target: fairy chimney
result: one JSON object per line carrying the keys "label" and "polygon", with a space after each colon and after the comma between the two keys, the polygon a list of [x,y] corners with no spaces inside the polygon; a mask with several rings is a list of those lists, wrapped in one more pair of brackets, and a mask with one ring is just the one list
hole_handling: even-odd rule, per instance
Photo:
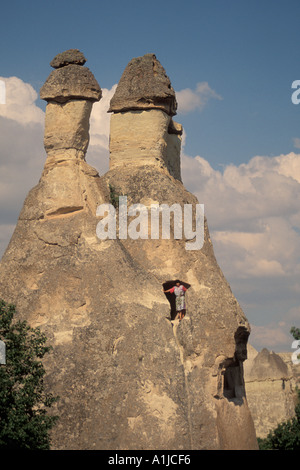
{"label": "fairy chimney", "polygon": [[96,211],[96,203],[98,196],[87,197],[89,190],[93,191],[86,179],[90,180],[90,176],[97,175],[97,171],[86,163],[85,156],[89,141],[89,122],[93,103],[101,99],[102,91],[92,72],[85,66],[86,58],[78,49],[70,49],[55,56],[50,64],[54,69],[50,74],[40,91],[40,97],[47,102],[45,117],[44,145],[47,155],[42,176],[42,184],[47,177],[47,184],[43,184],[44,198],[43,217],[49,217],[61,214],[69,214],[84,209],[89,203]]}
{"label": "fairy chimney", "polygon": [[167,168],[171,175],[177,179],[181,180],[180,163],[180,153],[182,129],[181,125],[173,121],[172,117],[176,114],[177,104],[176,97],[169,78],[164,69],[154,54],[148,54],[132,59],[126,67],[117,87],[116,91],[110,102],[109,112],[113,113],[111,117],[110,140],[110,169],[125,165],[155,165]]}
{"label": "fairy chimney", "polygon": [[[0,264],[0,298],[16,305],[18,317],[44,332],[53,350],[45,360],[47,390],[60,397],[53,411],[60,417],[52,433],[52,448],[64,450],[142,450],[257,449],[257,444],[253,422],[246,399],[243,370],[250,327],[216,260],[205,220],[203,248],[187,251],[185,239],[124,238],[98,239],[96,229],[99,220],[97,206],[112,202],[109,185],[119,194],[127,195],[129,204],[143,203],[147,208],[153,202],[170,207],[174,204],[198,204],[196,197],[186,190],[179,177],[180,158],[177,145],[170,145],[170,136],[179,139],[181,134],[169,134],[176,109],[176,98],[164,71],[153,54],[133,60],[121,80],[111,104],[111,168],[102,176],[83,159],[88,139],[88,118],[92,102],[100,98],[100,88],[84,66],[82,54],[68,52],[56,57],[52,64],[56,67],[41,90],[41,97],[47,100],[45,139],[47,158],[42,176],[26,198],[13,235]],[[170,319],[170,305],[162,289],[163,284],[169,279],[180,279],[192,285],[187,294],[187,314],[181,322]]]}
{"label": "fairy chimney", "polygon": [[89,141],[89,121],[93,103],[100,100],[102,94],[101,89],[94,76],[88,68],[84,66],[86,60],[83,54],[77,49],[71,49],[57,55],[49,64],[55,69],[50,74],[40,91],[40,97],[48,103],[46,107],[44,144],[48,157],[47,166],[55,165],[55,162],[67,159],[79,159],[84,160]]}

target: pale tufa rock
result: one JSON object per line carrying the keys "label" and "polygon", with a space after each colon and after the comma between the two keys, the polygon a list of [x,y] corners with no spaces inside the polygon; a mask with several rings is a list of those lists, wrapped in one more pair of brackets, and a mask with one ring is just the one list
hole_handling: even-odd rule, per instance
{"label": "pale tufa rock", "polygon": [[[42,177],[26,198],[14,233],[0,264],[0,297],[16,305],[19,318],[41,328],[53,349],[45,360],[47,390],[61,398],[52,411],[60,417],[51,435],[53,449],[76,450],[135,450],[258,449],[253,422],[246,398],[242,365],[245,359],[250,326],[215,258],[206,219],[204,229],[204,244],[201,250],[186,251],[184,239],[98,239],[96,235],[98,205],[111,202],[109,185],[128,197],[128,204],[156,202],[160,204],[198,204],[197,200],[171,172],[166,162],[170,159],[180,163],[177,144],[169,146],[169,133],[171,116],[174,112],[174,95],[162,72],[161,75],[167,93],[162,108],[156,106],[112,116],[113,137],[111,155],[119,155],[120,161],[112,160],[110,170],[102,177],[84,161],[85,138],[76,139],[76,133],[84,123],[86,129],[87,113],[79,119],[71,111],[64,129],[70,129],[70,135],[55,133],[55,114],[66,110],[50,106],[45,141],[49,152]],[[161,285],[171,278],[179,278],[191,284],[187,294],[187,316],[181,321],[170,322],[170,306]],[[140,142],[134,143],[134,135],[127,136],[129,121],[139,133]],[[64,146],[64,138],[74,146],[70,149]],[[68,65],[58,70],[83,66]],[[147,124],[147,132],[143,131],[141,123]],[[122,143],[133,151],[122,150]]]}

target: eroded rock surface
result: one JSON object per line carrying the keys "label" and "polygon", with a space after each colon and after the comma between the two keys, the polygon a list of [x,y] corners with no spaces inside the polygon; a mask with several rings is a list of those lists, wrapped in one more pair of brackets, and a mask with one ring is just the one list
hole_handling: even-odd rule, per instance
{"label": "eroded rock surface", "polygon": [[144,56],[132,59],[126,67],[120,80],[114,96],[111,101],[109,111],[114,113],[131,110],[152,109],[161,109],[171,116],[176,115],[177,103],[174,89],[172,88],[170,80],[162,66],[154,54],[146,54]]}
{"label": "eroded rock surface", "polygon": [[168,171],[174,178],[181,180],[180,159],[181,138],[183,130],[181,125],[173,121],[172,116],[176,113],[177,103],[174,91],[164,69],[154,54],[146,54],[145,56],[133,59],[128,64],[122,76],[115,93],[111,100],[109,111],[113,113],[111,117],[110,140],[110,168],[123,167],[129,165],[137,166],[152,165],[158,167],[166,167]]}
{"label": "eroded rock surface", "polygon": [[[186,239],[118,239],[100,240],[95,233],[99,219],[95,213],[99,204],[112,202],[110,188],[127,197],[128,205],[141,203],[148,207],[154,202],[160,204],[198,204],[196,197],[185,189],[178,175],[179,145],[177,141],[170,146],[165,134],[176,136],[179,129],[170,122],[175,110],[175,96],[157,60],[147,55],[144,59],[132,61],[136,71],[145,62],[146,72],[141,71],[143,80],[138,77],[139,95],[124,87],[119,102],[131,96],[154,102],[147,109],[123,110],[113,102],[111,164],[110,170],[102,177],[85,162],[86,137],[88,130],[89,98],[81,96],[77,104],[71,91],[65,104],[54,102],[48,93],[43,95],[49,102],[46,112],[45,144],[48,155],[40,181],[28,194],[12,238],[0,264],[0,297],[17,305],[20,317],[44,331],[54,350],[45,362],[48,388],[61,398],[54,411],[60,418],[52,434],[53,449],[256,449],[257,445],[253,423],[245,395],[243,369],[250,327],[215,258],[207,224],[205,219],[203,248],[196,250],[186,251]],[[170,322],[170,305],[162,289],[163,281],[177,277],[191,284],[187,294],[187,316],[181,321]],[[142,92],[141,84],[149,76],[149,83],[144,84],[146,90],[160,76],[163,83],[161,96]],[[141,140],[135,145],[127,124],[130,119]],[[55,73],[71,67],[82,69],[82,65],[69,64],[56,69]],[[55,131],[55,112],[62,129]],[[147,133],[143,135],[142,124],[148,122]],[[63,91],[58,91],[55,96],[65,96]]]}
{"label": "eroded rock surface", "polygon": [[43,177],[53,170],[49,178],[54,178],[53,185],[57,197],[61,200],[63,194],[69,194],[70,202],[65,206],[84,206],[75,202],[79,192],[75,190],[78,185],[78,174],[95,173],[85,162],[85,156],[89,141],[89,121],[93,103],[100,100],[102,95],[101,89],[93,74],[88,68],[83,66],[86,60],[83,54],[78,49],[72,49],[59,54],[50,62],[55,69],[49,76],[40,91],[41,98],[47,101],[45,120],[44,146],[47,153],[47,158],[44,168]]}
{"label": "eroded rock surface", "polygon": [[50,63],[51,67],[55,68],[59,68],[68,65],[72,64],[79,65],[83,65],[86,63],[86,59],[83,53],[77,49],[71,49],[58,54],[54,57],[54,58]]}
{"label": "eroded rock surface", "polygon": [[77,50],[72,49],[59,54],[52,60],[50,64],[55,70],[51,72],[45,83],[40,90],[40,97],[48,102],[51,101],[59,103],[64,103],[72,99],[85,99],[93,102],[101,100],[102,93],[101,89],[93,74],[87,67],[83,66],[86,60],[83,54]]}

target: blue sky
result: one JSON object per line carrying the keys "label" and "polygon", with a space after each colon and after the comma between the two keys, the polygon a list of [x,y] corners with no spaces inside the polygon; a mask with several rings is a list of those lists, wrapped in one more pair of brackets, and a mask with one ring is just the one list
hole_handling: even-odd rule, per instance
{"label": "blue sky", "polygon": [[204,113],[195,113],[180,118],[188,135],[186,151],[192,154],[199,152],[200,144],[202,155],[209,160],[214,167],[226,163],[243,161],[257,154],[275,155],[293,150],[293,138],[299,134],[299,109],[291,104],[291,82],[299,76],[299,54],[298,50],[300,5],[298,1],[290,0],[286,1],[276,0],[253,1],[237,0],[182,1],[154,0],[150,2],[133,0],[85,1],[49,1],[11,1],[1,7],[1,28],[0,32],[2,75],[15,75],[30,83],[38,90],[49,73],[49,62],[57,52],[75,47],[83,50],[88,60],[87,64],[93,71],[102,87],[109,88],[118,81],[124,68],[130,59],[148,52],[154,52],[167,71],[175,90],[195,87],[198,82],[206,81],[224,99],[213,103]]}
{"label": "blue sky", "polygon": [[[13,0],[1,5],[1,26],[0,30],[1,62],[0,76],[9,81],[12,90],[17,90],[21,99],[9,106],[0,105],[0,195],[5,202],[0,203],[0,246],[3,252],[11,233],[26,194],[39,177],[44,157],[42,139],[45,104],[36,95],[51,71],[49,63],[56,54],[70,48],[78,48],[86,55],[88,65],[109,97],[130,59],[153,51],[164,67],[178,96],[179,111],[175,119],[183,125],[185,134],[182,159],[184,183],[204,203],[218,261],[253,327],[254,346],[277,350],[290,349],[289,326],[300,326],[300,215],[299,211],[300,167],[300,107],[291,103],[291,83],[300,78],[299,30],[300,0],[211,0],[159,1],[129,0],[17,1]],[[107,142],[107,129],[103,134],[103,146],[97,146],[96,133],[92,128],[90,159],[96,163]],[[92,123],[108,127],[103,108],[95,110]],[[23,172],[22,180],[16,175]]]}

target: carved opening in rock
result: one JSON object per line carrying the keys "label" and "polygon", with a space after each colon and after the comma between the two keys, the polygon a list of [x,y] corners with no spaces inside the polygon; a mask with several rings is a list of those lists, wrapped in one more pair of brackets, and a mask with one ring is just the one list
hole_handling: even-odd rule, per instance
{"label": "carved opening in rock", "polygon": [[233,402],[237,404],[242,404],[243,398],[245,395],[244,387],[241,368],[239,364],[234,364],[236,365],[231,365],[226,368],[224,374],[224,388],[223,393],[224,397]]}
{"label": "carved opening in rock", "polygon": [[247,344],[250,332],[249,331],[245,326],[240,326],[236,331],[234,337],[236,346],[235,349],[235,358],[237,361],[244,362],[247,358]]}
{"label": "carved opening in rock", "polygon": [[[170,317],[171,321],[175,319],[177,315],[178,311],[176,309],[176,296],[173,294],[175,293],[165,292],[165,296],[166,296],[170,304]],[[161,284],[163,285],[163,289],[164,291],[168,290],[176,285],[176,282],[178,282],[178,280],[171,280]],[[187,290],[191,285],[185,282],[181,281],[179,281],[181,285],[183,285]],[[182,312],[184,316],[186,313],[186,307]]]}
{"label": "carved opening in rock", "polygon": [[238,405],[241,405],[245,396],[245,389],[243,373],[243,361],[247,359],[247,343],[249,335],[249,331],[244,327],[239,327],[236,332],[234,337],[236,345],[234,358],[225,366],[223,388],[223,393],[224,397]]}
{"label": "carved opening in rock", "polygon": [[166,296],[170,304],[170,316],[171,320],[174,320],[176,317],[177,312],[176,311],[176,300],[174,295],[170,293],[165,293]]}

